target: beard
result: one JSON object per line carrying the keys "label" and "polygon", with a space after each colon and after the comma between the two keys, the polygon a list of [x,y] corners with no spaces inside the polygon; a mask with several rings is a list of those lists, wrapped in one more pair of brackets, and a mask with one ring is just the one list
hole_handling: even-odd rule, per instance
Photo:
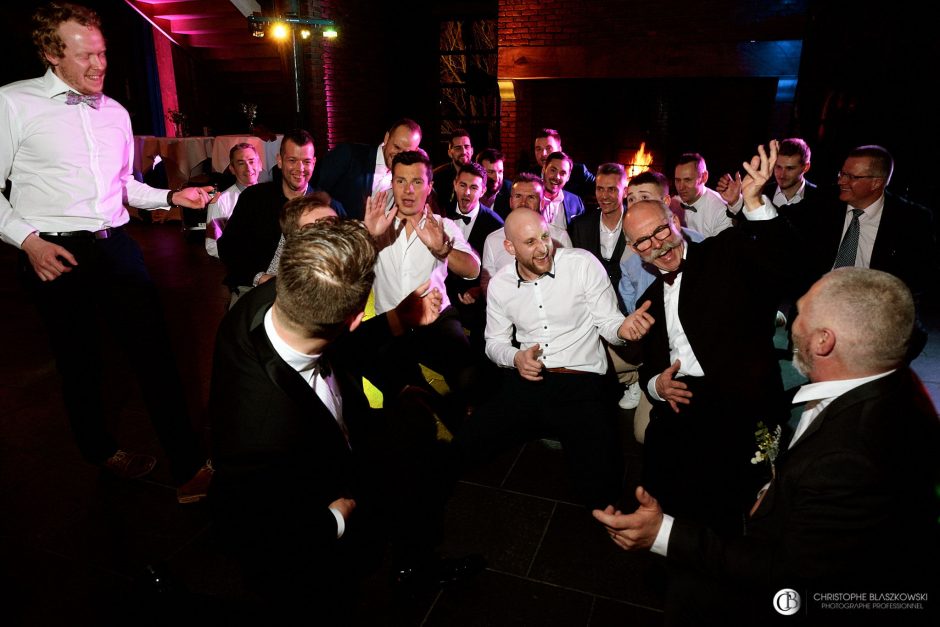
{"label": "beard", "polygon": [[797,338],[794,337],[794,346],[792,350],[792,364],[799,374],[809,379],[814,366],[812,357],[810,353],[800,348],[798,344]]}

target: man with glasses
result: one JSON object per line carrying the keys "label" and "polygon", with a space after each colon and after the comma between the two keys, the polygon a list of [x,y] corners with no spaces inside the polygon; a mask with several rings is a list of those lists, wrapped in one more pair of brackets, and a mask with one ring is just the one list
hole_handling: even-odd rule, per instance
{"label": "man with glasses", "polygon": [[[915,304],[919,304],[936,268],[936,245],[931,217],[928,212],[886,191],[892,175],[894,165],[892,156],[884,147],[866,144],[850,151],[837,177],[839,199],[826,206],[806,207],[792,215],[793,224],[805,235],[813,255],[810,281],[816,280],[831,269],[847,266],[877,269],[893,274],[904,281],[914,296]],[[917,321],[911,343],[910,360],[918,355],[926,342],[926,333]]]}
{"label": "man with glasses", "polygon": [[762,484],[759,467],[749,462],[757,449],[754,433],[760,420],[772,430],[788,416],[782,397],[782,382],[773,343],[775,314],[780,291],[791,286],[796,264],[791,261],[794,237],[787,221],[776,219],[776,207],[761,202],[760,189],[770,179],[777,154],[777,142],[771,142],[769,157],[761,146],[758,155],[745,165],[748,175],[743,182],[746,221],[698,244],[683,237],[679,221],[659,198],[640,201],[628,206],[623,229],[628,242],[647,264],[656,266],[659,276],[639,299],[652,302],[649,312],[659,323],[642,339],[644,362],[640,368],[640,383],[654,405],[644,444],[644,484],[669,510],[676,509],[726,535],[741,535],[744,513],[753,500],[754,489]]}

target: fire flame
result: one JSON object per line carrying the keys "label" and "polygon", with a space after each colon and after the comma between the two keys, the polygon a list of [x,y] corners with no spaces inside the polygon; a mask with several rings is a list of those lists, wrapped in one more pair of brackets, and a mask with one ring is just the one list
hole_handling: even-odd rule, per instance
{"label": "fire flame", "polygon": [[653,154],[645,150],[645,142],[642,142],[639,148],[634,154],[633,158],[627,165],[627,178],[629,179],[637,175],[650,169],[653,162]]}

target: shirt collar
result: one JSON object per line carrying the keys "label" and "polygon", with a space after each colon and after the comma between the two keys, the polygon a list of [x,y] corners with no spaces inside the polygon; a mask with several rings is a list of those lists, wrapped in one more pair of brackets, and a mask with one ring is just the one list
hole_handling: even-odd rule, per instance
{"label": "shirt collar", "polygon": [[385,172],[390,171],[387,166],[385,162],[383,150],[385,144],[383,143],[378,146],[376,154],[376,158],[375,167],[376,171]]}
{"label": "shirt collar", "polygon": [[[806,182],[805,177],[802,181],[800,186],[792,198],[785,200],[785,204],[795,204],[801,202],[805,194]],[[779,185],[777,185],[776,192],[774,196],[774,201],[779,197],[787,198],[786,197]]]}
{"label": "shirt collar", "polygon": [[455,207],[455,211],[456,215],[467,217],[473,219],[479,211],[480,206],[480,202],[477,201],[470,211],[464,214],[460,211],[459,206]]}
{"label": "shirt collar", "polygon": [[264,328],[267,336],[277,354],[293,369],[299,373],[307,372],[315,368],[320,358],[321,354],[310,355],[297,351],[279,336],[273,322],[273,306],[265,313],[264,320]]}
{"label": "shirt collar", "polygon": [[[884,206],[885,197],[883,193],[877,200],[863,210],[863,214],[860,216],[860,220],[873,221],[880,220],[880,215]],[[846,210],[846,214],[857,208],[851,205],[847,205]]]}
{"label": "shirt collar", "polygon": [[802,385],[793,398],[793,404],[816,400],[817,401],[832,400],[864,384],[888,376],[897,370],[893,369],[889,371],[866,377],[841,380],[824,381]]}
{"label": "shirt collar", "polygon": [[[60,96],[65,96],[69,91],[80,93],[71,87],[55,74],[52,68],[48,68],[43,78],[43,87],[46,97],[53,98]],[[102,99],[105,97],[102,93]]]}
{"label": "shirt collar", "polygon": [[555,278],[556,268],[556,264],[555,259],[553,254],[551,270],[540,276],[536,279],[529,281],[521,277],[518,267],[518,261],[515,261],[515,265],[514,265],[517,276],[517,288],[521,287],[522,283],[530,283],[536,281],[545,277]]}

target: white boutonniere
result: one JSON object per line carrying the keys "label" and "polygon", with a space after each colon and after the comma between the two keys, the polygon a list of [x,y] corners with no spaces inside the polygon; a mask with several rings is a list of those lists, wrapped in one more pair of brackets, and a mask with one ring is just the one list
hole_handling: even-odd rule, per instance
{"label": "white boutonniere", "polygon": [[752,465],[767,461],[773,469],[774,462],[779,452],[779,448],[782,429],[779,424],[772,434],[761,420],[757,425],[758,429],[755,433],[755,437],[758,448],[751,460]]}

